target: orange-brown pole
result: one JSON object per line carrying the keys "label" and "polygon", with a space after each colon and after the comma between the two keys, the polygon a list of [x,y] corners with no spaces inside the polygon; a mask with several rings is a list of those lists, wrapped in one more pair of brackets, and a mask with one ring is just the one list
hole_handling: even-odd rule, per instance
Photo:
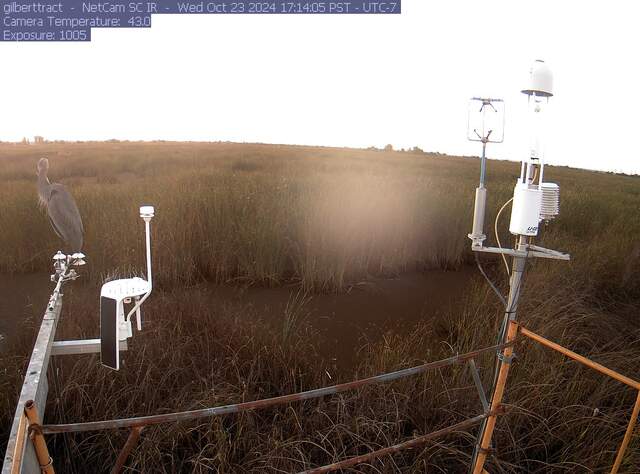
{"label": "orange-brown pole", "polygon": [[133,427],[126,441],[124,446],[119,455],[113,468],[112,469],[111,474],[119,474],[121,473],[126,461],[137,442],[144,427]]}
{"label": "orange-brown pole", "polygon": [[[510,363],[502,362],[496,384],[491,404],[491,415],[487,418],[487,422],[480,442],[480,446],[473,471],[474,474],[482,474],[484,472],[484,465],[487,455],[487,451],[490,445],[497,419],[497,413],[500,409],[500,407],[504,393],[508,374],[510,367]],[[517,324],[510,319],[505,343],[513,343],[517,334]],[[508,361],[513,356],[513,346],[511,345],[502,350],[503,358]]]}
{"label": "orange-brown pole", "polygon": [[[484,466],[497,420],[497,414],[500,409],[513,354],[513,344],[518,332],[518,327],[516,320],[519,299],[521,293],[523,276],[526,264],[526,257],[514,257],[511,275],[509,296],[506,303],[505,316],[507,323],[506,334],[501,342],[509,345],[502,350],[499,365],[498,376],[495,381],[491,398],[490,415],[481,429],[479,435],[479,442],[476,446],[472,460],[472,474],[481,474],[485,473]],[[526,252],[528,237],[520,235],[518,239],[517,249]]]}
{"label": "orange-brown pole", "polygon": [[29,423],[29,427],[31,432],[30,437],[34,446],[37,458],[42,472],[46,474],[55,474],[50,455],[43,435],[41,431],[41,426],[37,408],[33,400],[30,400],[25,403],[25,413]]}
{"label": "orange-brown pole", "polygon": [[22,461],[24,454],[24,450],[25,444],[24,440],[26,432],[27,424],[27,419],[24,413],[20,418],[16,437],[16,441],[15,446],[12,463],[11,474],[20,474],[22,465]]}
{"label": "orange-brown pole", "polygon": [[624,455],[632,437],[637,420],[640,413],[640,391],[639,391],[630,420],[629,421],[625,435],[620,447],[614,464],[611,470],[611,474],[617,474],[623,461]]}
{"label": "orange-brown pole", "polygon": [[535,333],[523,327],[520,327],[519,331],[525,336],[574,360],[601,373],[638,390],[640,390],[640,382],[637,381],[625,376],[574,352]]}

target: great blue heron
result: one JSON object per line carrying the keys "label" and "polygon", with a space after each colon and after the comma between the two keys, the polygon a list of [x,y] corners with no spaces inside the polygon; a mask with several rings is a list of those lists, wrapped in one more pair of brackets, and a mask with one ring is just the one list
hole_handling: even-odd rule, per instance
{"label": "great blue heron", "polygon": [[46,208],[52,226],[57,235],[62,239],[68,247],[71,253],[80,252],[83,244],[83,235],[84,231],[81,217],[77,206],[72,196],[66,188],[62,184],[56,183],[50,183],[47,174],[49,167],[48,159],[42,157],[37,164],[38,180],[38,194],[41,205]]}

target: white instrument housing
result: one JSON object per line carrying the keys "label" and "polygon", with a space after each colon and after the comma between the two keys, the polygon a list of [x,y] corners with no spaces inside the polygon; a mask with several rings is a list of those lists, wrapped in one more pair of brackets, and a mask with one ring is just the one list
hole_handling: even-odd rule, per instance
{"label": "white instrument housing", "polygon": [[[142,330],[141,312],[140,307],[152,291],[151,253],[150,230],[150,222],[154,215],[154,208],[150,206],[142,206],[140,210],[140,215],[145,223],[147,279],[137,277],[110,281],[102,286],[100,298],[100,323],[101,345],[101,360],[102,364],[115,370],[119,370],[119,363],[120,343],[133,336],[131,317],[135,312],[138,331]],[[134,306],[125,316],[124,305],[135,300]]]}
{"label": "white instrument housing", "polygon": [[511,220],[509,229],[511,233],[517,235],[536,236],[538,232],[542,202],[542,190],[536,185],[529,185],[518,181],[515,187],[512,207]]}

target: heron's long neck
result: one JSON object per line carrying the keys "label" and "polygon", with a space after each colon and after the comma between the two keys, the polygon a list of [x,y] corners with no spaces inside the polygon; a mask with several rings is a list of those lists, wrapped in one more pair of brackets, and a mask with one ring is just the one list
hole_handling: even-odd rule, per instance
{"label": "heron's long neck", "polygon": [[41,203],[45,205],[49,200],[51,192],[50,187],[50,183],[48,179],[47,174],[45,170],[41,170],[38,174],[38,192]]}

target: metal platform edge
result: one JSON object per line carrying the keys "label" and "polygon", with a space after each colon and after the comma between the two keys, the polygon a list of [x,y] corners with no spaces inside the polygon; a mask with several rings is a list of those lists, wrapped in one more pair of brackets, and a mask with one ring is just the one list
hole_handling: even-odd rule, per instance
{"label": "metal platform edge", "polygon": [[47,371],[57,326],[62,308],[62,292],[54,292],[55,301],[53,305],[49,304],[43,318],[25,375],[17,405],[5,454],[1,474],[12,474],[16,473],[39,474],[41,470],[32,443],[27,442],[29,438],[20,431],[26,430],[27,423],[23,420],[25,416],[24,411],[25,403],[30,400],[34,400],[42,419],[44,419],[48,390]]}

